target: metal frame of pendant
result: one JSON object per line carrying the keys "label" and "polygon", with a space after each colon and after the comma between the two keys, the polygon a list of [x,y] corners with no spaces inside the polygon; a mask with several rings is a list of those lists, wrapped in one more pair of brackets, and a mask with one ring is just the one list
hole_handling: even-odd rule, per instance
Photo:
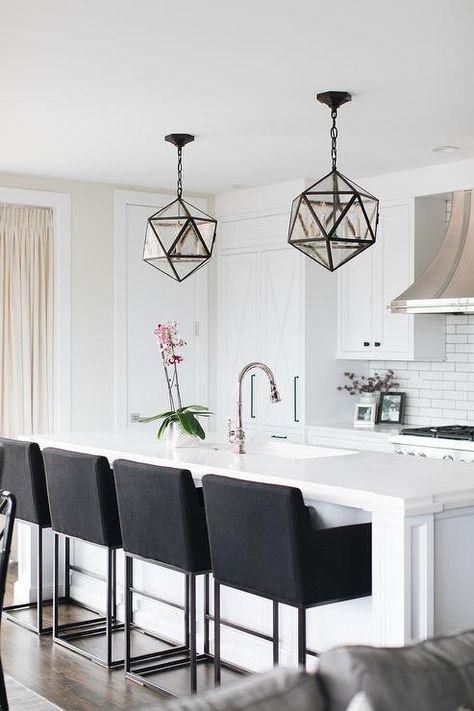
{"label": "metal frame of pendant", "polygon": [[[176,198],[148,218],[142,255],[143,260],[167,276],[180,282],[193,274],[208,262],[211,257],[216,237],[217,227],[217,220],[203,211],[183,199],[181,195],[181,150],[188,143],[194,141],[194,136],[190,134],[170,134],[165,137],[166,141],[176,146],[178,150],[178,193]],[[181,240],[187,235],[191,229],[202,251],[200,254],[178,254],[177,249]],[[174,223],[182,221],[170,246],[166,248],[157,223]],[[185,262],[195,261],[197,265],[184,275],[180,274],[176,268],[180,261]],[[157,243],[157,256],[146,256],[149,248],[149,239],[150,233]],[[207,245],[200,228],[202,224],[208,225],[211,235]],[[154,262],[162,259],[166,264],[167,270]],[[176,213],[168,214],[169,208],[176,204]]]}
{"label": "metal frame of pendant", "polygon": [[[336,167],[336,147],[337,131],[335,123],[337,109],[343,104],[351,101],[352,97],[348,92],[337,92],[329,91],[317,95],[317,100],[330,107],[333,120],[331,135],[333,139],[333,167],[331,171],[296,197],[293,201],[290,214],[288,233],[288,243],[330,271],[334,271],[374,244],[376,239],[379,216],[379,200],[373,195],[339,172]],[[359,206],[364,225],[360,232],[360,236],[343,236],[337,232],[354,205]],[[331,199],[327,202],[332,208],[332,218],[323,224],[313,207],[314,198],[319,196],[323,199],[325,195]],[[300,211],[303,204],[306,215],[310,216],[315,226],[314,234],[295,235],[298,218],[300,231],[307,232],[307,227]],[[344,246],[348,249],[353,248],[353,253],[335,265],[333,250]],[[373,206],[372,214],[368,214],[365,201],[371,201]],[[324,184],[333,175],[333,190]],[[307,253],[313,244],[314,254]],[[342,202],[339,197],[345,196],[346,201]],[[319,253],[315,248],[317,245],[320,249]],[[336,208],[338,213],[335,218]]]}

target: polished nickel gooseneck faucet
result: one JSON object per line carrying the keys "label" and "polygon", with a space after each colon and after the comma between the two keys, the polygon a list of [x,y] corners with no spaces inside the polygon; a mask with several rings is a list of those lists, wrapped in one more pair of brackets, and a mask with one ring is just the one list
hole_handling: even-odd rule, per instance
{"label": "polished nickel gooseneck faucet", "polygon": [[234,452],[240,454],[245,454],[245,433],[242,426],[242,382],[245,375],[252,369],[261,369],[268,377],[270,384],[270,402],[275,403],[280,402],[281,399],[275,383],[274,375],[268,366],[261,362],[251,362],[243,367],[239,374],[237,382],[237,397],[236,420],[236,426],[233,430],[231,422],[229,418],[229,441],[234,444]]}

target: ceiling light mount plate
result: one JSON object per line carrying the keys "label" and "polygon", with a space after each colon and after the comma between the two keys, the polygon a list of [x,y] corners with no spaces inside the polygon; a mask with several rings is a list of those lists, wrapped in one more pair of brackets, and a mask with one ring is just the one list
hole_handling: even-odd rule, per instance
{"label": "ceiling light mount plate", "polygon": [[340,106],[352,100],[352,97],[350,93],[343,91],[326,91],[328,92],[318,93],[316,97],[318,101],[322,103],[327,105],[331,110],[335,110],[337,111]]}
{"label": "ceiling light mount plate", "polygon": [[178,148],[183,148],[187,144],[195,140],[195,136],[190,134],[178,133],[173,133],[165,136],[165,140],[173,144]]}

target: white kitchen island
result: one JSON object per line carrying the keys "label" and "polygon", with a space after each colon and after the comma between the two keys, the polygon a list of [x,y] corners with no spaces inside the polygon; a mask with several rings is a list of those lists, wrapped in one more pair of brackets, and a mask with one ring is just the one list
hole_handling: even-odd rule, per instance
{"label": "white kitchen island", "polygon": [[[198,447],[171,450],[157,442],[150,430],[121,432],[100,432],[31,436],[42,448],[51,446],[107,456],[112,466],[115,459],[124,458],[154,464],[189,468],[197,482],[206,473],[217,473],[248,479],[300,487],[307,503],[315,507],[324,525],[371,521],[373,529],[373,597],[314,608],[308,612],[308,646],[319,651],[341,643],[364,643],[399,645],[429,636],[474,626],[474,466],[468,463],[433,460],[374,452],[358,452],[277,443],[249,444],[247,455],[232,453],[231,445],[202,443]],[[270,633],[272,603],[237,591],[223,589],[223,618]],[[271,645],[231,629],[223,631],[223,656],[254,670],[271,666]],[[174,572],[140,563],[137,578],[143,589],[180,602],[183,598],[182,577]],[[158,628],[168,636],[179,638],[182,627],[178,612],[142,598],[136,600],[136,617],[143,625]],[[34,598],[34,557],[30,530],[23,526],[20,538],[19,573],[19,590]],[[296,613],[292,608],[281,606],[281,663],[294,664],[296,657]],[[77,599],[101,607],[105,598],[104,585],[73,572],[71,592]],[[76,542],[73,547],[73,561],[82,567],[97,573],[104,571],[105,558],[97,548]]]}

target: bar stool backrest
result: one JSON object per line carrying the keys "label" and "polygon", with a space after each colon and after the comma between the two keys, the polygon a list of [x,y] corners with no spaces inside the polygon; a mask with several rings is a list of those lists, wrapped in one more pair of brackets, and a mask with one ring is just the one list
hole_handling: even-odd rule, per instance
{"label": "bar stool backrest", "polygon": [[48,493],[50,504],[52,527],[55,532],[110,548],[120,548],[122,544],[114,481],[108,461],[105,457],[46,447],[43,452]]}
{"label": "bar stool backrest", "polygon": [[125,460],[115,460],[114,470],[123,540],[123,547],[126,552],[187,571],[196,573],[210,571],[210,556],[204,509],[193,481],[191,473],[187,470],[146,464]]}
{"label": "bar stool backrest", "polygon": [[287,601],[296,604],[304,599],[305,546],[310,530],[309,515],[300,490],[292,487],[252,482],[212,474],[202,477],[210,544],[213,574],[218,581],[247,591],[270,597],[278,601]]}
{"label": "bar stool backrest", "polygon": [[4,456],[3,472],[1,476],[1,488],[10,491],[15,495],[17,503],[16,516],[18,520],[24,521],[44,527],[50,527],[51,523],[43,460],[40,448],[37,443],[4,438],[0,438],[0,446],[3,450]]}

